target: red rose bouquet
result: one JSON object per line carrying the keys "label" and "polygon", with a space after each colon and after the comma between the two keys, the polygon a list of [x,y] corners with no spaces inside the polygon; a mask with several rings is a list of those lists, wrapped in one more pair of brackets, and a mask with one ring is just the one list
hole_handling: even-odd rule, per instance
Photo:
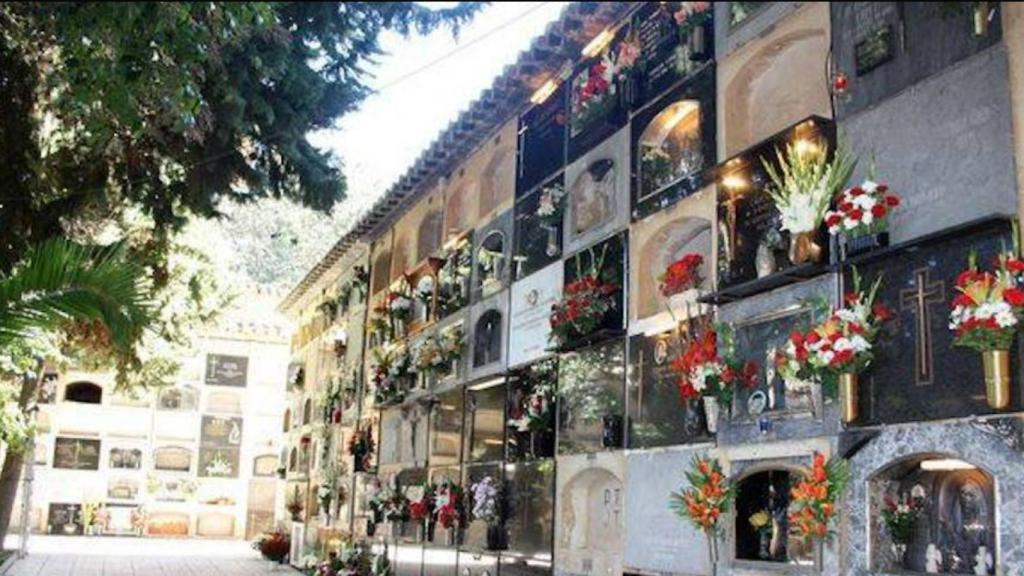
{"label": "red rose bouquet", "polygon": [[[685,344],[683,352],[672,361],[671,368],[678,376],[678,385],[680,397],[683,401],[704,397],[714,397],[727,406],[731,403],[734,386],[741,385],[749,389],[756,386],[759,368],[756,362],[750,361],[744,362],[734,357],[732,330],[728,326],[722,325],[717,327],[707,324],[690,337]],[[719,343],[722,339],[721,353]]]}
{"label": "red rose bouquet", "polygon": [[836,510],[836,502],[844,490],[849,479],[849,466],[846,460],[836,457],[826,461],[824,455],[815,452],[811,472],[806,479],[802,480],[792,489],[789,518],[790,527],[793,533],[807,540],[814,539],[823,540],[829,537]]}
{"label": "red rose bouquet", "polygon": [[600,279],[607,250],[607,243],[598,257],[591,252],[592,259],[589,273],[582,272],[579,254],[576,258],[577,279],[566,286],[561,300],[553,305],[549,320],[551,331],[549,338],[558,346],[564,345],[574,338],[587,335],[600,327],[608,313],[615,308],[619,285]]}
{"label": "red rose bouquet", "polygon": [[658,279],[660,283],[659,287],[663,296],[670,297],[690,289],[699,288],[703,281],[700,273],[700,269],[704,261],[703,257],[696,253],[688,253],[678,260],[669,265],[664,272]]}

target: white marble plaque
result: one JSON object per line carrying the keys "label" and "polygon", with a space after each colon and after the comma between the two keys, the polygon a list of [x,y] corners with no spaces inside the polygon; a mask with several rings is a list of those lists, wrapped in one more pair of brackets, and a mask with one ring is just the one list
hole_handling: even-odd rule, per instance
{"label": "white marble plaque", "polygon": [[546,355],[549,344],[548,338],[550,333],[549,317],[552,305],[561,297],[564,273],[564,264],[559,261],[514,284],[511,291],[511,326],[509,356],[509,365],[515,366],[530,362]]}

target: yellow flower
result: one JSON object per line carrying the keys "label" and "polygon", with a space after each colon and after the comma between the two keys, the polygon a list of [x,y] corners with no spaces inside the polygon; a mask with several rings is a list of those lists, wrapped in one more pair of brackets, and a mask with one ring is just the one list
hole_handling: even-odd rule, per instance
{"label": "yellow flower", "polygon": [[749,518],[749,522],[755,529],[759,530],[767,526],[771,521],[771,516],[766,510],[762,510],[753,514]]}

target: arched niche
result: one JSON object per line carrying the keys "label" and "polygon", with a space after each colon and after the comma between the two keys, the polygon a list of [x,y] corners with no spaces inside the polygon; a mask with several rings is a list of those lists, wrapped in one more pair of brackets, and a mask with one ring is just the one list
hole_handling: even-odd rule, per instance
{"label": "arched niche", "polygon": [[182,386],[162,390],[159,395],[158,406],[159,410],[178,410],[187,411],[196,410],[198,403],[198,394],[195,388],[191,386]]}
{"label": "arched niche", "polygon": [[435,255],[441,246],[443,227],[443,213],[439,208],[431,209],[424,215],[417,232],[416,255],[416,261],[420,262],[429,257]]}
{"label": "arched niche", "polygon": [[390,262],[391,252],[387,249],[381,249],[374,257],[372,266],[371,281],[371,294],[376,294],[386,288],[390,282]]}
{"label": "arched niche", "polygon": [[474,220],[471,202],[478,187],[475,183],[461,182],[446,196],[445,203],[444,229],[446,238],[456,236],[470,229]]}
{"label": "arched niche", "polygon": [[306,398],[303,403],[302,416],[302,424],[305,425],[310,424],[312,420],[313,407],[311,398]]}
{"label": "arched niche", "polygon": [[297,448],[293,447],[290,452],[288,462],[288,470],[294,473],[297,469],[298,463],[298,452]]}
{"label": "arched niche", "polygon": [[102,404],[103,391],[102,387],[92,382],[84,381],[79,381],[67,385],[65,389],[64,400],[70,402],[93,404]]}
{"label": "arched niche", "polygon": [[726,131],[726,157],[736,153],[813,114],[828,115],[830,109],[828,84],[822,77],[829,46],[826,28],[814,28],[797,30],[767,42],[747,60],[726,86],[723,100]]}
{"label": "arched niche", "polygon": [[704,162],[701,133],[701,109],[699,100],[683,99],[670,104],[650,120],[639,137],[638,144],[640,197],[645,198],[686,176],[692,175],[703,168]]}
{"label": "arched niche", "polygon": [[112,469],[132,469],[134,470],[141,469],[143,455],[141,449],[133,448],[111,448],[109,456],[109,461],[108,466]]}
{"label": "arched niche", "polygon": [[507,246],[505,235],[501,230],[493,230],[486,235],[477,248],[477,252],[475,257],[477,270],[477,289],[481,290],[484,298],[500,289],[502,281],[505,277],[508,265],[506,255]]}
{"label": "arched niche", "polygon": [[616,557],[623,549],[625,499],[622,480],[611,471],[601,468],[588,468],[576,473],[563,487],[558,501],[559,543],[557,552],[566,559],[573,559],[581,556],[591,558],[594,566],[594,573],[612,573],[617,562]]}
{"label": "arched niche", "polygon": [[[941,554],[942,564],[952,573],[993,574],[997,550],[997,517],[995,480],[988,471],[954,454],[942,453],[919,453],[898,459],[872,475],[869,480],[870,540],[872,544],[871,567],[875,571],[926,573],[929,555]],[[905,536],[895,538],[881,518],[888,506],[905,504],[918,511],[909,531],[909,542]],[[992,566],[981,565],[987,558],[991,559]],[[929,549],[929,545],[934,545],[935,551]],[[898,544],[904,548],[900,554]]]}
{"label": "arched niche", "polygon": [[153,466],[155,470],[186,472],[190,471],[192,460],[192,451],[188,448],[177,446],[163,446],[155,449],[153,455]]}
{"label": "arched niche", "polygon": [[405,272],[411,268],[413,264],[412,259],[415,248],[411,243],[405,233],[400,234],[396,229],[396,237],[392,246],[391,261],[391,268],[389,282],[401,277]]}
{"label": "arched niche", "polygon": [[240,396],[236,393],[224,391],[216,391],[209,394],[207,398],[207,411],[214,413],[241,414],[242,409]]}
{"label": "arched niche", "polygon": [[478,209],[478,217],[482,219],[486,217],[499,207],[507,198],[511,198],[514,188],[514,151],[500,141],[500,135],[494,139],[497,147],[488,161],[482,173]]}
{"label": "arched niche", "polygon": [[287,433],[292,428],[291,421],[292,413],[290,408],[285,410],[283,421],[283,432]]}
{"label": "arched niche", "polygon": [[715,271],[711,267],[712,225],[710,220],[698,217],[681,217],[665,223],[644,240],[639,250],[639,262],[645,263],[636,270],[639,276],[637,301],[638,311],[638,318],[646,318],[665,310],[664,298],[661,293],[659,277],[664,273],[667,267],[689,253],[699,254],[705,259],[701,269],[701,276],[706,284],[703,289],[710,289],[710,279]]}
{"label": "arched niche", "polygon": [[[735,503],[735,521],[733,525],[733,558],[740,561],[800,566],[813,566],[815,561],[813,544],[805,540],[790,529],[788,520],[791,501],[791,490],[806,474],[806,470],[798,466],[772,464],[748,469],[734,481],[737,487],[737,495]],[[759,530],[748,520],[753,516],[764,511],[770,518],[768,526]]]}
{"label": "arched niche", "polygon": [[571,208],[570,212],[569,231],[573,237],[581,236],[593,230],[597,230],[613,219],[618,209],[617,171],[621,169],[613,158],[607,157],[590,162],[587,166],[576,178],[569,188]]}
{"label": "arched niche", "polygon": [[474,331],[472,355],[474,369],[482,367],[501,360],[502,342],[502,314],[497,310],[492,309],[484,312],[477,320]]}

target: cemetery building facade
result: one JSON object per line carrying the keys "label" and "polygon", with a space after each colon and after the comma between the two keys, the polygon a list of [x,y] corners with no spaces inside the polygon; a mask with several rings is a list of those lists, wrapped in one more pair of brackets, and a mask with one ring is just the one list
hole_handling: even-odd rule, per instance
{"label": "cemetery building facade", "polygon": [[[350,538],[374,544],[398,575],[655,574],[1024,574],[1024,438],[1020,335],[1011,329],[997,351],[968,348],[949,324],[972,261],[986,271],[1015,246],[1024,175],[1024,9],[1012,3],[575,2],[453,123],[280,305],[298,323],[288,380],[284,490],[292,518],[293,563],[312,549],[324,554]],[[694,459],[717,462],[737,497],[719,521],[716,553],[710,555],[707,536],[670,508],[671,493],[691,488],[685,475]],[[843,353],[817,345],[821,332],[835,329],[832,313],[855,305],[846,295],[861,286],[877,306],[878,331],[846,333],[873,356],[854,370],[814,370],[798,352]],[[829,538],[804,538],[793,513],[796,488],[813,476],[817,457],[845,459],[851,476],[828,519]],[[856,164],[813,217],[785,205],[786,170],[817,158],[839,173],[845,159]],[[715,360],[710,380],[692,372],[709,334]],[[912,513],[901,528],[885,520],[892,502],[908,503]],[[879,223],[857,237],[855,224],[873,216]]]}
{"label": "cemetery building facade", "polygon": [[[280,495],[278,472],[282,442],[280,426],[284,403],[290,326],[273,308],[281,294],[250,292],[215,326],[203,331],[191,351],[179,358],[180,368],[174,386],[119,392],[112,371],[93,371],[84,366],[47,367],[38,397],[37,430],[29,522],[33,533],[62,535],[232,538],[247,539],[273,528]],[[23,488],[15,505],[14,523],[20,522]]]}

